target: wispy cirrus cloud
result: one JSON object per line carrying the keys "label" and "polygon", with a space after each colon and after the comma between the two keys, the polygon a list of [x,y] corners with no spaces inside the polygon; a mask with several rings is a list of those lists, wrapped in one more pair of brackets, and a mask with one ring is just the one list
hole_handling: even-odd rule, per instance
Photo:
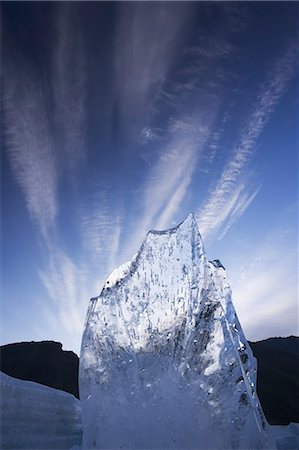
{"label": "wispy cirrus cloud", "polygon": [[[156,86],[156,91],[152,104],[151,117],[147,120],[151,123],[144,126],[141,139],[142,146],[142,158],[147,161],[146,149],[153,141],[155,145],[155,151],[158,156],[150,169],[143,185],[140,203],[142,213],[136,227],[139,231],[128,243],[128,249],[136,251],[147,231],[152,228],[162,229],[169,227],[180,209],[197,172],[199,160],[203,155],[222,101],[221,91],[223,87],[220,82],[216,82],[217,86],[213,85],[203,88],[200,76],[220,61],[225,60],[237,52],[238,48],[224,39],[211,39],[207,46],[203,36],[200,36],[197,47],[187,49],[185,53],[182,47],[175,57],[180,58],[186,53],[189,57],[188,63],[184,70],[181,70],[179,79],[175,80],[164,77],[161,83]],[[170,113],[163,129],[158,128],[159,118],[159,112],[166,106]],[[209,77],[214,80],[214,73]]]}
{"label": "wispy cirrus cloud", "polygon": [[4,109],[6,136],[5,134],[7,153],[13,174],[24,195],[26,206],[32,218],[38,223],[42,236],[46,237],[50,228],[54,227],[55,220],[58,209],[57,192],[58,175],[54,145],[49,129],[48,112],[46,108],[44,94],[36,74],[28,65],[20,77],[19,66],[11,61],[8,61],[5,68],[4,84],[6,92],[4,103]]}
{"label": "wispy cirrus cloud", "polygon": [[[111,198],[112,193],[111,182],[104,180],[95,186],[93,193],[89,195],[88,199],[84,199],[80,207],[80,234],[82,242],[82,247],[83,263],[90,272],[97,273],[96,279],[100,280],[110,271],[122,262],[118,258],[120,250],[121,237],[123,230],[123,213],[120,200],[113,202]],[[99,290],[98,284],[96,289]]]}
{"label": "wispy cirrus cloud", "polygon": [[[201,31],[197,37],[197,46],[181,48],[176,52],[175,56],[178,60],[188,55],[188,61],[180,71],[179,77],[172,79],[164,76],[160,83],[155,86],[155,93],[151,106],[151,116],[147,119],[150,123],[143,128],[141,141],[144,146],[142,155],[144,160],[147,160],[145,153],[146,145],[155,142],[158,157],[152,167],[142,188],[142,207],[143,213],[138,228],[143,236],[151,227],[160,228],[168,227],[180,208],[197,171],[199,161],[212,132],[212,128],[222,102],[221,93],[227,81],[219,80],[215,70],[215,66],[237,53],[239,49],[226,39],[207,38]],[[166,107],[169,112],[167,126],[162,129],[158,128],[159,112]],[[207,86],[206,79],[203,83],[202,77],[208,74],[211,85]]]}
{"label": "wispy cirrus cloud", "polygon": [[196,45],[184,48],[180,56],[184,55],[184,58],[189,57],[180,70],[179,77],[169,80],[165,78],[157,90],[156,99],[158,101],[164,102],[178,113],[194,98],[198,99],[198,106],[204,107],[210,109],[213,104],[218,103],[223,94],[223,91],[232,80],[236,78],[236,73],[227,70],[226,63],[235,56],[237,56],[240,49],[236,44],[231,43],[229,37],[213,37],[209,36],[201,30],[198,35]]}
{"label": "wispy cirrus cloud", "polygon": [[167,142],[162,142],[155,164],[153,164],[142,187],[139,201],[141,211],[140,218],[134,229],[139,231],[134,234],[133,238],[128,241],[126,256],[135,253],[149,229],[155,228],[162,229],[170,226],[181,206],[186,196],[196,170],[199,161],[209,134],[210,124],[209,120],[203,118],[199,115],[195,115],[187,119],[182,117],[176,120],[171,120],[168,127]]}
{"label": "wispy cirrus cloud", "polygon": [[[138,189],[139,193],[135,198],[139,210],[137,223],[133,224],[134,232],[125,239],[125,243],[119,241],[128,231],[130,227],[128,223],[124,224],[114,209],[119,207],[107,200],[113,191],[113,187],[104,182],[97,186],[94,195],[89,198],[87,210],[82,214],[82,232],[86,252],[95,263],[102,266],[104,274],[113,268],[112,261],[117,265],[131,256],[136,252],[149,229],[169,227],[182,205],[197,169],[198,162],[202,155],[211,130],[211,125],[218,111],[219,102],[214,102],[208,109],[202,110],[202,103],[209,104],[207,92],[203,92],[194,79],[190,85],[190,93],[198,95],[200,107],[186,108],[186,80],[179,87],[179,83],[169,83],[164,75],[172,58],[178,57],[178,50],[174,48],[174,43],[180,39],[178,35],[184,19],[180,18],[175,29],[171,31],[165,25],[169,19],[168,15],[161,14],[155,25],[155,36],[151,39],[152,33],[151,22],[157,11],[152,8],[150,18],[140,14],[144,7],[133,5],[134,14],[128,20],[134,24],[130,28],[125,20],[127,38],[124,45],[118,45],[122,52],[116,51],[117,58],[116,69],[117,75],[122,74],[121,84],[114,95],[122,109],[121,117],[137,114],[139,109],[146,112],[146,105],[151,104],[151,125],[148,125],[148,115],[142,114],[142,131],[139,141],[142,145],[142,158],[149,165],[144,182]],[[212,41],[210,53],[217,49],[213,59],[227,57],[233,50],[229,44]],[[162,106],[169,101],[169,95],[173,97],[173,115],[169,116],[159,128],[157,117]],[[155,155],[146,156],[147,145],[155,144]],[[143,52],[145,45],[140,45],[144,41],[149,43],[156,51]],[[150,65],[144,78],[139,64],[146,67]],[[122,10],[120,21],[124,20],[128,13]],[[193,60],[203,58],[201,54],[193,56]],[[123,24],[117,32],[124,38],[121,32]],[[161,84],[158,73],[163,75]],[[160,35],[168,37],[160,40]],[[164,59],[166,52],[171,54]]]}
{"label": "wispy cirrus cloud", "polygon": [[217,239],[222,239],[230,228],[242,215],[254,199],[260,190],[260,186],[253,191],[248,189],[246,182],[240,182],[231,190],[230,194],[226,196],[221,207],[218,207],[217,214],[211,204],[208,208],[200,213],[202,214],[199,218],[199,228],[205,240],[206,239],[211,236],[212,233],[221,228]]}
{"label": "wispy cirrus cloud", "polygon": [[84,73],[84,57],[83,44],[76,21],[75,9],[65,4],[57,5],[58,19],[52,30],[48,30],[51,37],[53,30],[55,36],[51,49],[45,48],[49,53],[46,59],[48,67],[39,67],[34,59],[30,60],[30,54],[25,57],[18,48],[6,49],[3,74],[4,100],[5,146],[12,173],[22,192],[27,210],[38,228],[41,246],[45,257],[44,267],[40,271],[40,278],[52,303],[52,307],[47,307],[41,302],[41,308],[52,322],[57,322],[59,330],[64,330],[71,339],[80,335],[85,313],[85,302],[82,310],[82,299],[87,299],[85,278],[86,273],[65,251],[59,250],[61,239],[61,232],[59,227],[58,218],[62,205],[59,193],[61,179],[72,183],[76,171],[85,154],[83,138],[85,131],[85,106],[86,84]]}
{"label": "wispy cirrus cloud", "polygon": [[160,227],[164,227],[173,213],[175,213],[186,192],[196,165],[200,152],[199,143],[193,141],[187,138],[182,138],[175,141],[170,144],[167,151],[162,153],[155,166],[151,172],[144,188],[143,202],[144,206],[144,226],[146,230],[151,226]]}
{"label": "wispy cirrus cloud", "polygon": [[180,180],[175,189],[174,189],[170,198],[164,207],[162,211],[156,224],[156,228],[161,229],[168,227],[171,220],[175,215],[179,209],[186,195],[189,185],[191,184],[194,168],[189,168],[189,169]]}
{"label": "wispy cirrus cloud", "polygon": [[[202,155],[206,160],[206,146],[212,140],[211,135],[224,98],[223,93],[227,88],[227,83],[232,80],[231,73],[225,78],[218,74],[217,68],[240,50],[226,38],[209,38],[200,30],[196,46],[181,49],[181,55],[188,55],[188,61],[180,71],[180,76],[175,79],[165,79],[157,88],[152,110],[153,112],[151,119],[152,125],[143,129],[149,131],[143,135],[142,143],[145,144],[153,142],[151,130],[155,130],[155,114],[166,106],[171,113],[168,119],[168,127],[155,135],[155,144],[160,138],[162,146],[159,150],[161,157],[151,171],[147,181],[144,186],[144,213],[140,228],[145,231],[150,227],[164,228],[170,226],[182,204],[198,170],[198,164]],[[223,119],[223,127],[228,119],[228,111],[226,107]],[[216,145],[215,131],[214,140]],[[213,153],[217,152],[215,147]]]}
{"label": "wispy cirrus cloud", "polygon": [[57,338],[60,338],[68,346],[70,342],[70,347],[74,345],[79,349],[84,319],[86,312],[86,301],[89,293],[86,288],[88,280],[85,279],[86,274],[82,268],[73,262],[71,258],[54,244],[49,249],[49,262],[47,267],[39,271],[40,278],[52,302],[52,308],[47,304],[42,303],[41,307],[45,314],[46,320],[56,324],[57,332]]}
{"label": "wispy cirrus cloud", "polygon": [[227,163],[221,175],[220,179],[212,190],[207,200],[201,207],[198,212],[198,219],[201,232],[206,239],[215,234],[222,227],[224,227],[220,234],[219,238],[222,238],[235,221],[242,215],[256,196],[258,189],[253,192],[248,190],[248,188],[244,182],[244,170],[247,166],[254,151],[255,146],[259,137],[270,118],[276,106],[286,90],[289,82],[293,77],[296,69],[297,55],[297,48],[295,43],[292,43],[285,54],[276,63],[272,69],[270,75],[258,94],[256,102],[248,117],[247,122],[242,131],[238,142],[232,152],[232,156]]}
{"label": "wispy cirrus cloud", "polygon": [[[84,79],[82,42],[75,31],[74,19],[69,17],[68,6],[62,5],[60,11],[56,46],[53,47],[52,62],[46,77],[33,62],[19,54],[8,52],[4,61],[3,82],[4,88],[6,93],[4,97],[4,112],[6,133],[5,137],[8,157],[14,176],[24,195],[27,208],[31,216],[37,223],[44,238],[49,239],[49,230],[55,228],[55,220],[59,207],[57,191],[61,174],[67,166],[74,167],[82,157],[84,149],[82,142],[85,127],[84,118],[85,79]],[[75,41],[69,39],[69,33],[76,37]]]}
{"label": "wispy cirrus cloud", "polygon": [[181,46],[184,33],[184,27],[192,15],[193,5],[186,9],[181,3],[173,4],[171,9],[165,4],[160,4],[137,2],[131,4],[119,5],[118,17],[114,42],[113,81],[113,97],[123,126],[127,134],[133,132],[139,134],[143,128],[142,122],[146,116],[150,114],[157,90],[165,78],[170,67],[174,62]]}
{"label": "wispy cirrus cloud", "polygon": [[[219,235],[217,239],[222,239],[231,227],[243,214],[253,201],[260,190],[262,186],[259,186],[252,192],[244,186],[240,185],[234,192],[235,195],[231,197],[231,201],[228,205],[228,207],[224,213],[220,220],[220,225],[226,220],[225,226]],[[230,217],[226,221],[228,212]]]}

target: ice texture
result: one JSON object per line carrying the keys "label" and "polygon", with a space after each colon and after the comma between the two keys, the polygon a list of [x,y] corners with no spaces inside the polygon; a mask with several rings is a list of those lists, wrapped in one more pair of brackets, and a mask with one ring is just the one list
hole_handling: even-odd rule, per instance
{"label": "ice texture", "polygon": [[222,263],[208,262],[194,216],[191,214],[183,223],[174,228],[164,231],[150,231],[136,256],[108,277],[100,295],[90,300],[82,343],[80,363],[80,396],[82,404],[83,448],[116,449],[266,449],[275,447],[256,393],[256,361],[245,338],[232,303],[231,292]]}
{"label": "ice texture", "polygon": [[82,433],[81,428],[81,409],[79,400],[72,395],[68,393],[33,382],[16,379],[0,372],[0,378],[1,432],[1,449],[18,449],[23,450],[27,449],[34,450],[50,449],[52,450],[81,448]]}

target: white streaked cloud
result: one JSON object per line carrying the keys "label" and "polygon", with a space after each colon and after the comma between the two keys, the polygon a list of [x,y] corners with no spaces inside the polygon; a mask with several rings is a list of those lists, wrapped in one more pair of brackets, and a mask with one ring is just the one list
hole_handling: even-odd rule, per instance
{"label": "white streaked cloud", "polygon": [[[123,228],[121,207],[115,204],[111,199],[111,189],[109,189],[109,183],[102,182],[97,185],[93,194],[82,203],[80,213],[80,232],[82,243],[82,256],[84,260],[84,265],[89,268],[92,272],[97,271],[96,279],[98,284],[113,269],[122,262],[118,258],[120,250],[120,241]],[[97,285],[97,291],[102,286]]]}
{"label": "white streaked cloud", "polygon": [[187,21],[192,15],[193,7],[185,8],[183,4],[177,3],[172,5],[171,10],[167,4],[155,3],[134,2],[130,4],[119,4],[119,11],[113,50],[114,57],[112,78],[114,99],[124,128],[127,134],[134,129],[139,134],[143,128],[141,122],[150,113],[156,92],[166,76],[170,66],[177,56],[181,43]]}
{"label": "white streaked cloud", "polygon": [[[3,78],[5,91],[4,104],[6,135],[6,147],[13,174],[23,192],[27,208],[32,218],[36,220],[42,235],[45,239],[49,238],[48,233],[55,228],[55,220],[59,207],[57,192],[59,180],[64,168],[69,166],[73,170],[81,159],[84,152],[83,137],[85,127],[84,118],[85,85],[82,43],[67,4],[59,7],[60,14],[58,22],[57,41],[53,48],[53,62],[47,75],[47,80],[28,59],[24,60],[22,55],[16,54],[9,54],[4,64],[5,68]],[[49,97],[53,99],[54,113],[50,107]],[[51,87],[50,91],[46,88],[48,81]],[[70,40],[69,35],[76,37]]]}
{"label": "white streaked cloud", "polygon": [[66,4],[57,5],[58,19],[54,26],[56,39],[51,48],[51,52],[48,56],[49,66],[42,67],[43,71],[31,62],[29,56],[7,52],[7,58],[3,77],[5,90],[4,107],[6,132],[5,137],[7,154],[13,175],[22,191],[27,209],[31,217],[38,226],[41,239],[39,243],[46,258],[43,267],[38,273],[48,295],[40,303],[41,310],[52,329],[55,322],[58,335],[68,336],[65,341],[72,342],[81,335],[89,291],[86,287],[93,285],[87,281],[88,269],[75,261],[57,246],[62,239],[57,218],[62,207],[61,199],[59,195],[60,181],[73,183],[79,163],[84,159],[85,153],[84,141],[85,125],[85,103],[86,87],[83,44],[80,34],[80,29],[76,25],[75,9]]}
{"label": "white streaked cloud", "polygon": [[233,225],[243,214],[255,198],[259,191],[261,186],[258,187],[253,191],[249,188],[245,182],[241,182],[231,191],[230,195],[226,195],[225,199],[221,208],[218,208],[218,214],[215,214],[215,211],[212,207],[211,202],[209,209],[207,208],[202,214],[199,219],[199,228],[206,242],[213,233],[218,230],[218,239],[222,239],[228,231]]}
{"label": "white streaked cloud", "polygon": [[44,95],[39,81],[35,73],[27,66],[20,76],[19,67],[11,62],[7,62],[4,84],[6,91],[4,102],[6,136],[6,147],[13,174],[24,195],[26,206],[32,218],[37,221],[43,236],[47,234],[50,228],[53,228],[58,208],[57,193],[57,182],[58,178],[55,154],[53,148],[53,143],[50,132]]}
{"label": "white streaked cloud", "polygon": [[[142,202],[143,212],[138,225],[139,234],[130,243],[129,248],[136,248],[141,239],[150,228],[165,228],[169,227],[183,203],[194,176],[198,169],[198,162],[210,137],[213,125],[221,106],[222,98],[221,92],[225,86],[213,70],[212,79],[206,80],[207,71],[222,61],[235,54],[240,49],[225,39],[207,39],[200,30],[196,47],[192,47],[185,50],[180,49],[181,53],[178,58],[185,54],[192,56],[184,68],[180,70],[180,77],[176,80],[163,77],[161,83],[156,86],[156,93],[152,106],[152,113],[151,122],[155,123],[155,113],[166,104],[171,107],[172,114],[168,119],[168,126],[160,136],[161,144],[158,148],[159,156],[156,162],[152,167],[143,187]],[[150,130],[155,127],[144,127],[149,140],[144,139],[143,144],[151,140]],[[235,206],[235,215],[241,210]],[[232,78],[228,76],[224,83],[225,84]],[[201,77],[205,73],[205,79],[203,84]],[[159,143],[156,135],[156,149]],[[192,108],[189,107],[192,95]],[[246,201],[243,197],[243,206]]]}
{"label": "white streaked cloud", "polygon": [[156,164],[153,168],[144,187],[143,202],[145,211],[144,215],[147,227],[159,220],[159,214],[168,203],[178,187],[186,177],[193,173],[194,169],[200,150],[194,142],[190,139],[183,138],[169,145],[168,150],[161,154]]}
{"label": "white streaked cloud", "polygon": [[51,328],[56,323],[57,334],[63,336],[64,342],[73,342],[79,348],[83,325],[86,312],[86,306],[88,297],[87,284],[84,271],[76,263],[54,244],[49,249],[49,261],[47,266],[39,272],[40,278],[52,303],[51,307],[43,302],[41,304],[41,308],[50,324]]}
{"label": "white streaked cloud", "polygon": [[[69,332],[81,325],[81,319],[78,315],[77,295],[78,279],[80,272],[77,266],[72,261],[72,260],[61,251],[56,248],[50,256],[49,272],[41,271],[40,274],[41,278],[48,291],[50,298],[59,305],[64,305],[60,312],[60,318],[66,330]],[[64,299],[60,299],[62,295]]]}
{"label": "white streaked cloud", "polygon": [[[221,233],[219,234],[218,239],[222,239],[231,227],[243,214],[255,198],[262,186],[259,186],[255,191],[251,193],[246,190],[245,187],[242,189],[237,189],[234,193],[233,198],[232,196],[233,201],[230,205],[228,210],[229,212],[229,218],[226,222],[225,226]],[[226,214],[221,222],[222,223],[226,220]]]}
{"label": "white streaked cloud", "polygon": [[175,215],[179,209],[186,195],[194,174],[208,136],[208,125],[200,126],[200,117],[194,118],[192,127],[195,132],[190,132],[190,120],[187,122],[179,121],[179,128],[174,131],[172,121],[170,125],[169,136],[169,142],[165,150],[161,149],[158,159],[151,169],[142,189],[141,199],[140,199],[142,215],[135,227],[138,231],[128,243],[127,248],[126,255],[134,254],[137,250],[147,232],[153,228],[164,228],[169,227]]}
{"label": "white streaked cloud", "polygon": [[279,59],[274,66],[268,79],[258,94],[256,103],[247,120],[247,124],[243,128],[239,141],[233,150],[231,158],[227,163],[221,175],[220,179],[212,190],[207,200],[201,207],[198,212],[199,227],[205,239],[209,238],[219,231],[220,227],[224,227],[220,234],[222,238],[225,233],[233,224],[245,211],[256,195],[258,191],[248,193],[247,188],[244,184],[244,170],[249,162],[258,139],[280,99],[285,92],[289,82],[294,75],[296,67],[297,46],[292,44],[284,56]]}
{"label": "white streaked cloud", "polygon": [[160,156],[156,164],[151,171],[149,176],[146,181],[141,194],[141,198],[139,203],[141,212],[139,220],[134,224],[134,232],[131,237],[127,242],[124,251],[124,260],[130,258],[139,248],[148,231],[154,228],[164,228],[173,217],[185,195],[193,173],[196,157],[195,147],[186,142],[181,141]]}
{"label": "white streaked cloud", "polygon": [[158,221],[156,224],[156,229],[162,229],[167,228],[181,205],[186,195],[189,186],[192,180],[193,171],[190,167],[190,169],[181,180],[176,188],[173,192],[170,198],[159,217]]}

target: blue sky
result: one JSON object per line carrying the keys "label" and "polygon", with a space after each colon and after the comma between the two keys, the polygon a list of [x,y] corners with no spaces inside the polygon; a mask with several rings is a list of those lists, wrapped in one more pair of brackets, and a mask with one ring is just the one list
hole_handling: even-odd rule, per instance
{"label": "blue sky", "polygon": [[66,348],[79,352],[83,326],[89,298],[98,294],[108,273],[135,254],[149,229],[166,229],[182,221],[191,211],[195,212],[209,259],[219,258],[226,268],[232,286],[234,303],[247,339],[255,340],[298,333],[297,182],[298,158],[298,2],[263,2],[84,2],[2,2],[2,47],[1,224],[2,229],[1,300],[1,343],[47,339],[60,340]]}

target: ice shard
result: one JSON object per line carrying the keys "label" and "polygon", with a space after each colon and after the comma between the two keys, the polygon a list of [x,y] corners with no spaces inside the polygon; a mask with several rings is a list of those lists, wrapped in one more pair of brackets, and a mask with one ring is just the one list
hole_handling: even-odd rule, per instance
{"label": "ice shard", "polygon": [[83,338],[80,362],[80,393],[82,404],[83,438],[83,448],[116,449],[258,449],[275,448],[256,393],[256,361],[245,338],[232,303],[231,292],[222,263],[208,262],[195,218],[192,213],[183,223],[174,228],[164,231],[150,231],[136,256],[129,262],[117,269],[108,277],[100,295],[90,301]]}

